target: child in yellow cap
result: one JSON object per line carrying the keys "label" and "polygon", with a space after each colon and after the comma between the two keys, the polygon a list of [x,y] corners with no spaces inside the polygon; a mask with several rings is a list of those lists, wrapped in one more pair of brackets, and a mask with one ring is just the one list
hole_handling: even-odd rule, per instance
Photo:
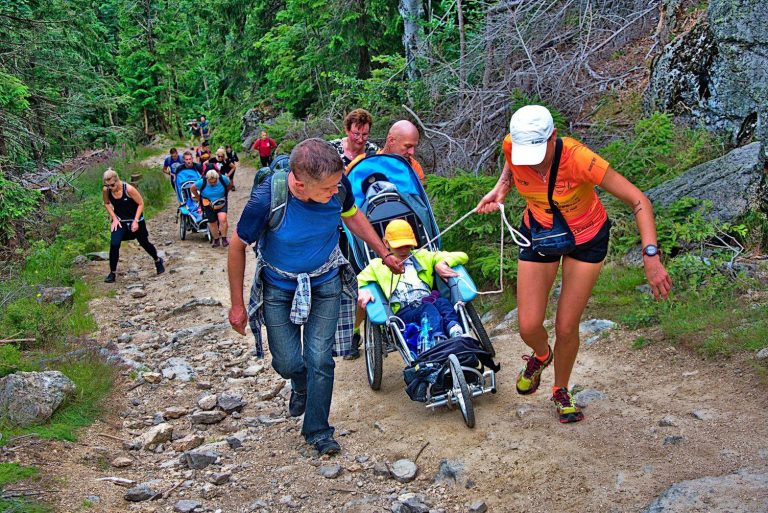
{"label": "child in yellow cap", "polygon": [[406,220],[397,219],[390,222],[385,229],[384,241],[391,252],[404,266],[404,274],[396,275],[383,264],[380,258],[373,259],[366,268],[362,270],[358,276],[359,297],[358,302],[362,308],[374,299],[369,292],[361,288],[370,283],[378,283],[389,302],[393,312],[406,323],[420,324],[423,315],[428,318],[432,338],[461,336],[463,332],[457,315],[451,302],[432,291],[435,271],[443,280],[459,275],[450,267],[468,262],[467,253],[422,250],[412,251],[418,246],[412,227]]}

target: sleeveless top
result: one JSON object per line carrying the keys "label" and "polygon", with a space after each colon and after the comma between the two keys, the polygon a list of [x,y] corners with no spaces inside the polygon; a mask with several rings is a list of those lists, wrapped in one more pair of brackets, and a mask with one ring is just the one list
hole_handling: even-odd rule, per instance
{"label": "sleeveless top", "polygon": [[[113,197],[111,189],[108,192],[110,202],[112,205],[116,216],[123,222],[132,222],[135,218],[136,213],[138,209],[138,205],[127,193],[127,184],[123,183],[123,192],[122,197],[118,199]],[[144,221],[143,213],[139,221]]]}

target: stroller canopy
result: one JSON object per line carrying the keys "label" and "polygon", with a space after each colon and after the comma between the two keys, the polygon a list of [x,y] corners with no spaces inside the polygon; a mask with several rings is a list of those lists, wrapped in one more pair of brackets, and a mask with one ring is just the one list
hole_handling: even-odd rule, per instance
{"label": "stroller canopy", "polygon": [[[372,224],[378,233],[382,236],[385,225],[391,220],[397,218],[404,218],[412,225],[420,246],[436,236],[439,231],[430,206],[428,198],[419,178],[405,159],[399,156],[382,154],[367,157],[356,163],[349,171],[348,176],[357,205]],[[373,255],[363,243],[347,230],[353,255],[358,266],[362,269]],[[431,249],[438,249],[440,245],[439,239],[431,244]]]}

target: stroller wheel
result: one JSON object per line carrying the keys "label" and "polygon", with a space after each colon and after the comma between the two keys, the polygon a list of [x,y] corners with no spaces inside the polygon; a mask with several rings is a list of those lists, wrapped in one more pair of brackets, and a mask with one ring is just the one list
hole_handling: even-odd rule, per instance
{"label": "stroller wheel", "polygon": [[483,349],[489,353],[492,358],[496,356],[495,350],[488,335],[481,322],[480,318],[471,302],[465,304],[466,311],[469,317],[472,330],[476,335]]}
{"label": "stroller wheel", "polygon": [[210,243],[213,241],[211,233],[209,228],[206,227],[206,237],[209,243]]}
{"label": "stroller wheel", "polygon": [[450,367],[452,383],[452,394],[458,404],[467,427],[472,428],[475,426],[475,418],[471,394],[458,358],[454,354],[450,354],[448,360]]}
{"label": "stroller wheel", "polygon": [[187,221],[186,217],[182,215],[180,218],[179,223],[179,234],[180,240],[185,240],[186,238],[187,226]]}
{"label": "stroller wheel", "polygon": [[378,325],[374,325],[370,320],[366,318],[365,323],[365,334],[364,341],[365,353],[367,376],[370,387],[374,390],[380,390],[383,371],[383,336],[382,327]]}

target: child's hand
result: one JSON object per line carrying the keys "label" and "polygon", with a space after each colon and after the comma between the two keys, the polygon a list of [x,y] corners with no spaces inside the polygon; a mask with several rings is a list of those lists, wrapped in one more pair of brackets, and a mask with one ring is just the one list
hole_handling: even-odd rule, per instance
{"label": "child's hand", "polygon": [[361,290],[358,294],[358,303],[361,308],[365,308],[369,302],[373,302],[376,300],[369,291],[365,290]]}
{"label": "child's hand", "polygon": [[446,262],[441,262],[436,264],[434,269],[441,278],[446,279],[453,277],[459,276],[459,274],[452,269]]}

